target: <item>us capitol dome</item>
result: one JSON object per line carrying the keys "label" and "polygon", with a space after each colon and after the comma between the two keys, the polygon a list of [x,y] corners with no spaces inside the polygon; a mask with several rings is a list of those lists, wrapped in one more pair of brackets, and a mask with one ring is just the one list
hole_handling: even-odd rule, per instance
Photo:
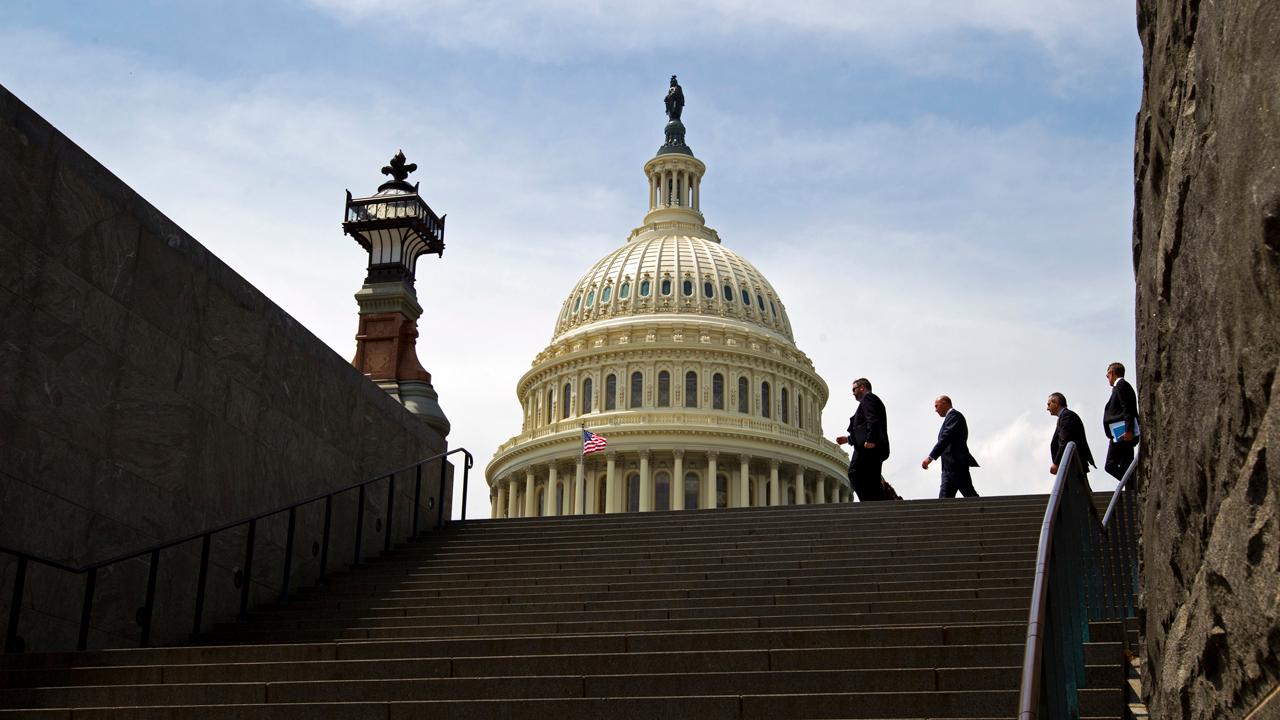
{"label": "us capitol dome", "polygon": [[[700,211],[700,184],[706,168],[685,143],[682,120],[683,94],[673,75],[667,101],[666,141],[646,164],[648,213],[623,245],[596,262],[572,288],[561,307],[550,344],[538,354],[515,388],[524,413],[521,433],[500,445],[486,469],[493,518],[676,510],[851,501],[845,453],[822,435],[821,415],[829,390],[794,340],[786,306],[768,281],[752,264],[723,245]],[[583,456],[583,428],[607,438],[605,451]]]}

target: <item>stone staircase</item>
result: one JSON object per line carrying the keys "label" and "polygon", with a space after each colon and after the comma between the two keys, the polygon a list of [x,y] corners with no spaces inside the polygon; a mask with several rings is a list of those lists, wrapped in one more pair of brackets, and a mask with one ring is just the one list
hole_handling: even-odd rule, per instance
{"label": "stone staircase", "polygon": [[[298,593],[289,605],[262,609],[242,623],[220,627],[197,646],[0,656],[0,717],[503,719],[706,718],[1011,718],[1015,714],[1036,545],[1046,497],[1028,496],[468,522]],[[1120,719],[1126,710],[1122,625],[1094,624],[1086,652],[1089,686],[1081,695],[1083,717]]]}

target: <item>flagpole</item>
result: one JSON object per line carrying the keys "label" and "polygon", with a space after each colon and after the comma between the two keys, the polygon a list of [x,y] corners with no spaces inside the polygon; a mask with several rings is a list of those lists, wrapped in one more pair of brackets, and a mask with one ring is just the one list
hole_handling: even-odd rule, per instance
{"label": "flagpole", "polygon": [[[585,515],[586,476],[585,455],[585,440],[583,435],[580,435],[579,440],[581,476],[579,480],[580,487],[579,510],[579,514]],[[585,422],[580,423],[580,428],[585,434]]]}

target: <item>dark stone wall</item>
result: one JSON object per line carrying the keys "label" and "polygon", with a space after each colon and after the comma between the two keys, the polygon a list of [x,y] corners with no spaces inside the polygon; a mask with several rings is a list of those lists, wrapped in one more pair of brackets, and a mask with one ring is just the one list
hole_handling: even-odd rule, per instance
{"label": "dark stone wall", "polygon": [[[0,543],[78,566],[254,514],[366,479],[440,452],[445,441],[24,104],[0,86],[0,457]],[[20,632],[30,650],[74,647],[84,579],[34,565],[29,572]],[[146,559],[115,565],[98,578],[90,645],[113,646],[135,643],[148,566]],[[162,552],[153,637],[160,642],[182,639],[190,630],[199,542]],[[227,620],[239,605],[233,572],[243,564],[246,531],[242,528],[216,536],[213,548],[206,619]],[[259,522],[252,589],[255,602],[279,593],[287,515]],[[398,482],[395,522],[386,527],[387,482],[370,488],[363,543],[370,553],[381,547],[387,531],[398,541],[408,534],[413,482]],[[318,502],[300,511],[294,557],[295,588],[315,578],[324,507]],[[354,558],[355,492],[335,501],[330,569],[341,569]],[[0,618],[7,619],[15,562],[0,553]],[[439,499],[438,470],[430,470],[422,497]]]}
{"label": "dark stone wall", "polygon": [[1214,3],[1195,0],[1139,0],[1138,25],[1144,49],[1144,92],[1136,126],[1134,252],[1137,287],[1138,385],[1146,419],[1141,476],[1145,485],[1143,568],[1144,691],[1154,718],[1243,718],[1271,697],[1266,713],[1280,711],[1275,690],[1280,679],[1280,300],[1280,4],[1274,0],[1237,0]]}

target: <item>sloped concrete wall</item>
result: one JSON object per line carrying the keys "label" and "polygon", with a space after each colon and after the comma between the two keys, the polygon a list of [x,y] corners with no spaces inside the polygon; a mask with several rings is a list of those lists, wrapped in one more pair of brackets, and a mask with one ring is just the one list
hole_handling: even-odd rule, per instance
{"label": "sloped concrete wall", "polygon": [[[0,87],[0,449],[0,543],[71,564],[91,562],[254,514],[387,472],[442,451],[445,441],[14,96]],[[34,565],[29,573],[21,633],[29,649],[74,647],[84,580]],[[146,559],[115,566],[98,578],[91,646],[134,644],[148,566]],[[162,553],[154,637],[163,643],[190,633],[199,542]],[[224,533],[215,539],[206,618],[226,620],[238,606],[235,572],[244,562],[245,530]],[[287,515],[259,522],[252,585],[255,600],[271,599],[279,590]],[[386,482],[372,486],[369,496],[363,544],[372,553],[390,530],[398,541],[408,533],[414,483],[401,479],[394,526],[385,527]],[[295,587],[315,577],[324,503],[300,510],[295,551]],[[340,568],[353,559],[355,492],[335,503],[330,568]],[[14,562],[0,553],[0,618],[7,618]],[[439,500],[438,471],[431,469],[422,497]]]}
{"label": "sloped concrete wall", "polygon": [[1280,451],[1280,131],[1280,4],[1272,0],[1237,0],[1215,3],[1192,0],[1139,0],[1138,25],[1144,49],[1144,93],[1136,124],[1134,254],[1137,283],[1138,382],[1145,421],[1141,475],[1145,484],[1143,564],[1145,687],[1152,718],[1211,718],[1274,717],[1280,713]]}

